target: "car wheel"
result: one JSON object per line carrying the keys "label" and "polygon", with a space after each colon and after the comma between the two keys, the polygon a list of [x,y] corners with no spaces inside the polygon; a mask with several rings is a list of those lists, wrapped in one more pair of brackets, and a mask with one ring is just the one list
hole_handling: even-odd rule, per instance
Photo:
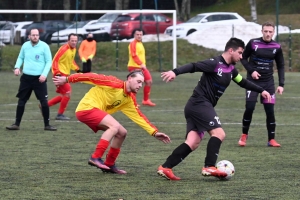
{"label": "car wheel", "polygon": [[197,30],[194,29],[190,30],[187,32],[187,36],[196,31]]}
{"label": "car wheel", "polygon": [[48,44],[51,44],[52,43],[51,38],[53,36],[49,35],[46,39],[46,41],[44,41]]}

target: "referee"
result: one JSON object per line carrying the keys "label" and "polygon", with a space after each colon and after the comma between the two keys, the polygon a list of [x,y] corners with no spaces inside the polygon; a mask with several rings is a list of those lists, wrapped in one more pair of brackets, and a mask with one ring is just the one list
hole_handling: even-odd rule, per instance
{"label": "referee", "polygon": [[20,125],[25,108],[25,105],[31,95],[32,91],[34,91],[36,97],[40,102],[41,111],[44,119],[44,130],[51,131],[56,131],[57,129],[49,124],[49,114],[47,84],[47,76],[50,70],[52,62],[52,57],[50,49],[48,45],[44,42],[39,40],[39,31],[36,29],[31,29],[29,36],[30,41],[25,42],[22,46],[16,63],[14,69],[14,73],[17,77],[21,73],[20,69],[23,63],[23,73],[20,79],[20,84],[17,96],[15,96],[19,98],[17,107],[16,112],[16,118],[14,124],[5,128],[8,130],[20,130]]}

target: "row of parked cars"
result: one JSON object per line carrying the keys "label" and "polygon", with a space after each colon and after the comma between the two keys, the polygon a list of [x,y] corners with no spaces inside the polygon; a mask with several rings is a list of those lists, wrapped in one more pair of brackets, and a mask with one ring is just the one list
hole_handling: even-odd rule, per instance
{"label": "row of parked cars", "polygon": [[[19,30],[23,42],[27,40],[30,29],[37,28],[40,33],[40,39],[48,44],[55,43],[62,43],[67,41],[67,38],[70,33],[77,33],[79,37],[79,41],[83,41],[88,33],[93,33],[94,37],[97,42],[102,41],[106,41],[118,39],[127,39],[132,38],[135,30],[142,28],[144,34],[149,34],[164,33],[172,36],[174,28],[172,19],[163,14],[153,13],[145,13],[141,15],[140,13],[108,13],[105,14],[97,20],[80,21],[73,23],[60,20],[53,20],[38,22],[26,22],[6,23],[1,29],[1,22],[0,25],[0,40],[4,43],[9,43],[12,36],[11,31],[11,26],[14,26],[14,33]],[[242,23],[247,21],[236,13],[226,12],[215,12],[213,13],[205,13],[199,14],[184,23],[178,21],[176,27],[176,37],[184,37],[208,25]],[[8,34],[4,34],[5,30]]]}

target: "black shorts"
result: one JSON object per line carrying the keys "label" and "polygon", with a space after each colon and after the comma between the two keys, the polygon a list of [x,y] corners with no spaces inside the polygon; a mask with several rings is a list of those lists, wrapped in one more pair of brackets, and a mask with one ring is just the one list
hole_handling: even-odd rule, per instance
{"label": "black shorts", "polygon": [[214,108],[211,103],[205,101],[194,103],[190,100],[189,100],[186,105],[184,111],[187,124],[186,127],[186,133],[188,133],[193,130],[194,131],[196,131],[200,134],[205,131],[209,131],[213,129],[221,127],[221,123],[218,116],[217,115]]}
{"label": "black shorts", "polygon": [[47,84],[46,81],[42,83],[38,81],[40,76],[35,76],[23,74],[20,79],[20,84],[18,92],[19,93],[15,96],[22,100],[26,101],[30,98],[32,91],[34,91],[36,98],[41,101],[46,100],[48,100]]}
{"label": "black shorts", "polygon": [[[251,82],[255,83],[255,84],[260,86],[265,90],[270,93],[271,97],[271,103],[274,104],[275,104],[276,99],[275,94],[275,85],[273,80],[268,82],[260,82],[256,81],[254,82],[250,80]],[[246,101],[253,101],[257,102],[257,98],[259,94],[259,93],[254,91],[248,90],[246,90]],[[263,103],[267,103],[265,99],[260,95],[260,102]]]}

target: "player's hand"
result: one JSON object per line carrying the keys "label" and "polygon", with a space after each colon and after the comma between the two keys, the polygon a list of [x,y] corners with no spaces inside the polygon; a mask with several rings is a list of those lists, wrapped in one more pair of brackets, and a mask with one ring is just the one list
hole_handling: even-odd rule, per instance
{"label": "player's hand", "polygon": [[154,137],[159,140],[166,144],[171,142],[171,141],[168,135],[165,134],[160,132],[157,132]]}
{"label": "player's hand", "polygon": [[260,79],[259,78],[261,75],[256,71],[254,71],[251,75],[253,79],[258,80],[256,79]]}
{"label": "player's hand", "polygon": [[284,88],[280,86],[278,86],[276,90],[277,93],[281,95],[283,94]]}
{"label": "player's hand", "polygon": [[169,70],[171,71],[163,72],[161,74],[162,79],[163,77],[163,81],[169,82],[172,81],[176,78],[176,75],[173,71]]}
{"label": "player's hand", "polygon": [[21,74],[21,73],[20,69],[16,68],[14,70],[14,75],[17,76],[20,74]]}
{"label": "player's hand", "polygon": [[264,90],[261,94],[263,98],[267,99],[267,102],[271,102],[271,94],[270,96],[269,92],[265,91]]}
{"label": "player's hand", "polygon": [[87,62],[87,60],[86,59],[82,57],[81,61],[82,59],[82,62]]}
{"label": "player's hand", "polygon": [[147,68],[145,64],[142,64],[140,65],[142,69],[147,69]]}
{"label": "player's hand", "polygon": [[39,77],[39,82],[41,83],[45,82],[47,77],[46,77],[42,75]]}
{"label": "player's hand", "polygon": [[54,84],[57,86],[65,84],[67,82],[67,78],[64,76],[56,76],[52,78]]}
{"label": "player's hand", "polygon": [[94,56],[95,55],[91,55],[87,58],[91,60],[92,60]]}

